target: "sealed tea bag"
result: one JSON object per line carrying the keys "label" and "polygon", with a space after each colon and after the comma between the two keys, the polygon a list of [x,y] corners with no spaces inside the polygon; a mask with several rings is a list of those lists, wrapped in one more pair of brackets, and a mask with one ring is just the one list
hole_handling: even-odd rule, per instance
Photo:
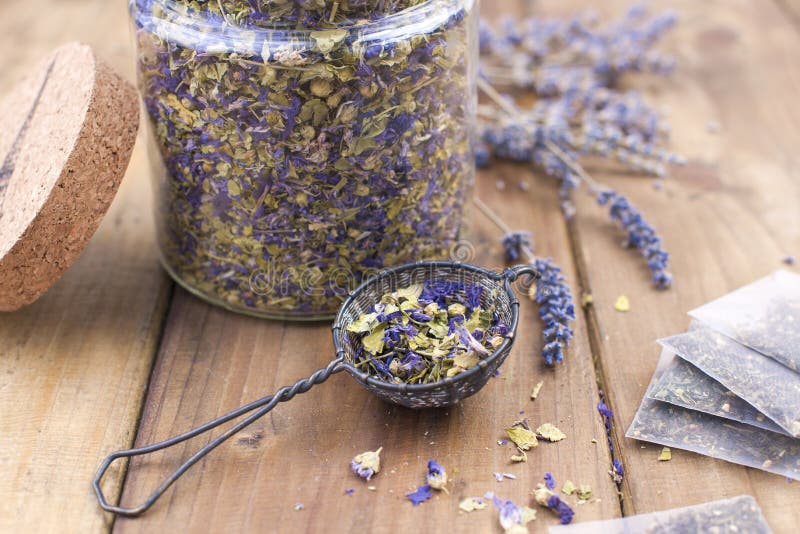
{"label": "sealed tea bag", "polygon": [[668,352],[671,357],[660,377],[647,392],[648,398],[744,423],[756,427],[788,435],[788,432],[773,422],[744,400],[738,397],[724,386],[687,361]]}
{"label": "sealed tea bag", "polygon": [[649,442],[677,449],[682,449],[781,475],[800,481],[800,440],[726,419],[645,398],[627,432],[626,437]]}
{"label": "sealed tea bag", "polygon": [[673,448],[686,450],[800,480],[800,440],[726,419],[648,398],[654,392],[658,382],[666,371],[675,353],[664,347],[660,360],[644,398],[627,432],[626,437],[654,443]]}
{"label": "sealed tea bag", "polygon": [[728,533],[767,534],[771,531],[766,522],[756,501],[752,496],[744,495],[737,497],[669,510],[608,520],[592,521],[567,525],[551,526],[548,531],[552,534],[593,534],[600,532],[607,534],[627,534],[631,533],[650,534],[693,534],[701,532]]}
{"label": "sealed tea bag", "polygon": [[784,271],[779,271],[690,312],[690,315],[716,330],[725,334],[800,373],[800,275]]}
{"label": "sealed tea bag", "polygon": [[791,436],[800,437],[800,374],[791,371],[774,360],[736,342],[728,337],[710,329],[701,329],[660,340],[660,343],[691,363],[755,408],[788,432]]}

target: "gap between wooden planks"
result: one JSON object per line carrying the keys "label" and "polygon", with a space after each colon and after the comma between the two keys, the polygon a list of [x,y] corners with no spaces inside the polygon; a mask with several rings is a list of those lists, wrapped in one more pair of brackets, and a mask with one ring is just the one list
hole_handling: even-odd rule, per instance
{"label": "gap between wooden planks", "polygon": [[[623,438],[654,370],[660,351],[653,341],[659,337],[685,331],[689,321],[684,312],[781,267],[781,257],[800,250],[800,194],[797,147],[800,142],[800,111],[796,104],[800,67],[791,52],[800,46],[798,30],[773,3],[679,2],[654,2],[653,9],[669,7],[678,11],[680,22],[663,47],[676,52],[679,67],[672,81],[630,82],[632,88],[642,89],[649,101],[669,111],[675,149],[690,158],[687,167],[675,171],[662,192],[654,191],[652,183],[594,168],[596,177],[629,195],[661,233],[672,254],[675,289],[662,294],[648,287],[648,271],[633,253],[607,246],[614,240],[612,226],[589,198],[578,194],[580,214],[569,228],[582,285],[593,290],[595,303],[587,318],[601,382],[617,415],[613,438],[627,471],[623,499],[625,515],[683,506],[746,493],[755,496],[775,532],[792,532],[800,522],[800,488],[781,477],[682,451],[674,451],[671,462],[657,462],[660,447]],[[544,2],[540,7],[543,12],[571,12],[578,2]],[[620,293],[631,298],[632,311],[626,315],[615,312],[612,304]],[[604,4],[602,13],[621,13],[628,3],[617,1]],[[710,134],[708,123],[720,123],[720,134]]]}

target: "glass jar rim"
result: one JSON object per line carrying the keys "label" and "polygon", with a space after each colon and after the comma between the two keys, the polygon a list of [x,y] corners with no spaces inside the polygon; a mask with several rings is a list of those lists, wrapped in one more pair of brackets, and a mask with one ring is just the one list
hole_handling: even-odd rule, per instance
{"label": "glass jar rim", "polygon": [[169,42],[210,53],[236,53],[244,55],[258,55],[280,63],[286,62],[273,59],[273,51],[289,53],[316,49],[324,54],[329,43],[337,44],[341,42],[357,47],[377,43],[397,42],[414,36],[427,34],[444,25],[448,25],[453,17],[460,13],[471,12],[478,0],[431,0],[373,20],[364,19],[329,27],[314,28],[241,26],[229,23],[224,16],[207,11],[197,10],[173,0],[129,0],[129,12],[134,24]]}

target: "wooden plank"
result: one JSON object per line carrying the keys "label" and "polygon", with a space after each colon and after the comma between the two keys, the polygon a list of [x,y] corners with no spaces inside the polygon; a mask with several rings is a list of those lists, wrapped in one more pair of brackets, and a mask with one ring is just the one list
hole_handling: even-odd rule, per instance
{"label": "wooden plank", "polygon": [[[586,282],[594,294],[592,335],[600,349],[600,372],[617,417],[615,439],[623,445],[623,460],[628,474],[624,494],[625,514],[672,508],[747,493],[756,497],[775,532],[791,532],[800,524],[800,485],[788,483],[784,478],[686,452],[675,451],[671,462],[657,462],[660,448],[623,438],[660,356],[655,339],[685,330],[689,322],[686,311],[781,267],[782,256],[800,251],[800,157],[796,149],[800,141],[800,112],[795,102],[800,83],[799,66],[791,51],[800,47],[800,36],[772,2],[656,2],[654,7],[670,7],[679,13],[681,21],[664,48],[676,52],[680,66],[672,81],[633,83],[652,102],[670,112],[674,148],[690,158],[689,166],[674,173],[662,192],[654,190],[652,182],[597,168],[594,176],[627,194],[661,233],[672,254],[675,289],[663,293],[650,288],[647,269],[634,252],[612,247],[618,239],[610,222],[586,195],[579,195],[579,212],[573,234]],[[623,315],[613,309],[614,299],[622,293],[631,298],[631,312]],[[548,2],[541,6],[542,11],[575,9],[577,2]],[[620,13],[628,2],[616,1],[603,6],[602,11]],[[708,123],[719,123],[720,131],[714,135]]]}
{"label": "wooden plank", "polygon": [[[620,513],[616,490],[608,475],[609,459],[603,428],[595,410],[597,390],[585,331],[580,326],[567,364],[553,372],[540,362],[540,329],[533,304],[525,301],[518,341],[499,378],[495,378],[477,395],[450,409],[416,412],[383,404],[343,374],[282,406],[214,452],[185,475],[153,509],[140,519],[118,519],[114,528],[120,532],[144,532],[176,529],[233,531],[259,529],[329,531],[477,531],[496,528],[496,511],[459,515],[458,500],[492,490],[519,503],[530,503],[530,491],[548,470],[562,483],[567,478],[591,485],[600,501],[577,508],[580,519],[614,517]],[[172,309],[148,396],[136,444],[148,444],[184,431],[311,373],[327,362],[333,351],[328,325],[294,325],[240,317],[208,306],[179,290]],[[557,193],[552,184],[543,183],[523,195],[515,186],[520,179],[532,180],[528,170],[505,164],[480,179],[480,196],[508,216],[510,224],[542,229],[537,247],[564,264],[572,280],[565,229],[553,200]],[[122,499],[127,506],[142,501],[160,480],[208,439],[199,437],[198,442],[133,462]],[[498,447],[504,427],[525,416],[534,423],[553,422],[569,436],[563,443],[542,445],[530,452],[528,464],[510,465],[511,446]],[[423,482],[427,459],[436,459],[448,468],[454,481],[449,492],[415,509],[402,495]],[[498,232],[477,214],[473,214],[476,262],[501,268]],[[349,461],[356,453],[383,445],[384,469],[373,481],[375,492],[349,472]],[[513,472],[519,479],[496,483],[493,471]],[[528,400],[532,386],[539,380],[545,381],[537,402]],[[555,520],[545,509],[536,523],[540,530]],[[493,185],[499,177],[507,181],[509,192],[501,195]],[[292,510],[297,501],[306,505],[302,513]],[[353,498],[343,495],[346,488],[356,488]]]}
{"label": "wooden plank", "polygon": [[[114,205],[84,254],[49,293],[31,307],[14,314],[0,314],[0,472],[0,531],[91,532],[108,530],[112,519],[99,510],[90,483],[103,454],[132,443],[171,285],[159,269],[155,251],[145,153],[138,147]],[[5,74],[0,83],[4,89],[50,49],[68,40],[79,39],[95,44],[100,55],[124,71],[131,72],[125,9],[123,2],[86,1],[59,2],[19,0],[0,5],[0,66]],[[118,466],[109,473],[106,487],[112,501],[118,496],[123,473]]]}

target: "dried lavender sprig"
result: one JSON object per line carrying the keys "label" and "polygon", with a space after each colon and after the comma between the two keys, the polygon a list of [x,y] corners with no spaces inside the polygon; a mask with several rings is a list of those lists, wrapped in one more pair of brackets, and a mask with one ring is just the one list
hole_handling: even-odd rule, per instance
{"label": "dried lavender sprig", "polygon": [[651,225],[645,221],[642,215],[630,202],[627,198],[613,191],[601,191],[597,193],[597,202],[602,206],[608,205],[611,218],[626,232],[626,240],[624,246],[637,249],[646,260],[649,268],[652,273],[652,280],[655,286],[660,289],[668,289],[672,283],[672,276],[667,270],[669,256],[667,252],[663,250],[661,239]]}
{"label": "dried lavender sprig", "polygon": [[550,258],[544,259],[535,257],[532,249],[530,234],[526,232],[512,232],[508,225],[490,208],[478,198],[474,197],[473,202],[483,214],[505,233],[503,243],[507,258],[511,261],[524,255],[541,276],[536,286],[535,299],[539,307],[540,317],[544,325],[542,354],[548,366],[563,361],[565,350],[574,334],[570,325],[576,318],[574,300],[568,284],[560,269]]}
{"label": "dried lavender sprig", "polygon": [[532,17],[518,22],[510,19],[503,21],[501,29],[496,30],[484,22],[481,26],[480,37],[483,74],[495,82],[535,91],[539,96],[552,96],[571,89],[612,85],[622,73],[647,71],[663,74],[669,73],[674,68],[674,60],[652,50],[653,46],[677,20],[672,13],[664,13],[649,19],[643,6],[634,6],[619,22],[600,28],[592,18],[582,15],[569,19],[547,19]]}
{"label": "dried lavender sprig", "polygon": [[[570,192],[581,182],[586,183],[590,191],[601,205],[612,201],[610,217],[628,233],[624,246],[637,248],[645,259],[652,273],[652,281],[658,289],[670,288],[672,277],[667,271],[668,255],[662,248],[661,240],[651,225],[646,222],[641,214],[622,196],[595,181],[579,164],[574,150],[562,149],[558,142],[570,141],[569,133],[551,139],[551,134],[543,131],[530,139],[530,143],[521,142],[515,143],[519,138],[505,138],[501,155],[518,159],[528,158],[528,160],[543,167],[546,173],[562,179],[562,207],[569,218],[574,209],[569,199]],[[485,80],[479,80],[479,88],[511,117],[519,116],[520,112],[512,101],[504,97]]]}

